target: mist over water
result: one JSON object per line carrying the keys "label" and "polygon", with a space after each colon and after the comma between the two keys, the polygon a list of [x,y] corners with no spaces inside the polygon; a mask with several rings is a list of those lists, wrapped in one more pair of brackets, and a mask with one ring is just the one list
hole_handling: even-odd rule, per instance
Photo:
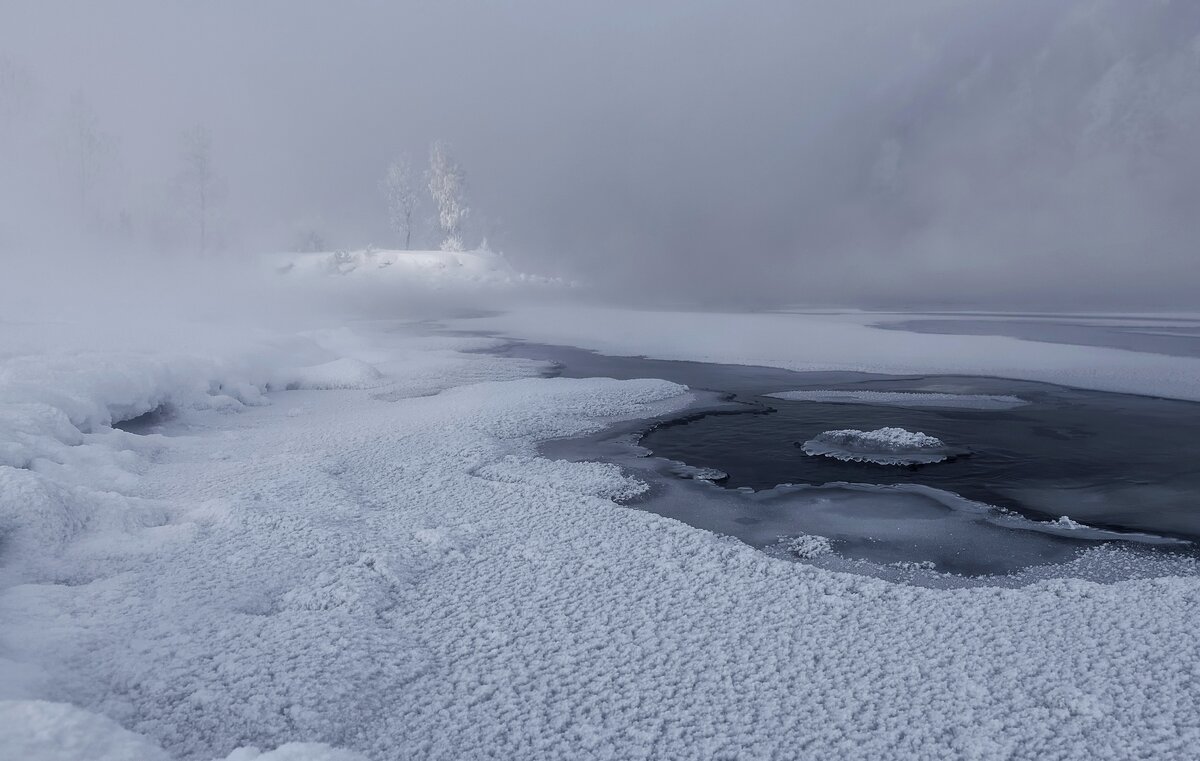
{"label": "mist over water", "polygon": [[[177,262],[198,257],[192,200],[184,191],[189,145],[199,129],[209,136],[214,177],[208,259],[231,264],[263,251],[397,245],[378,189],[389,162],[404,152],[421,165],[433,140],[448,140],[468,174],[471,208],[465,242],[488,240],[524,270],[577,279],[605,297],[668,304],[766,307],[789,303],[901,306],[1084,308],[1195,308],[1200,234],[1200,5],[1188,1],[1031,0],[848,2],[478,3],[80,2],[6,3],[0,13],[0,250],[11,291],[53,290],[74,279],[87,291],[87,272],[148,272],[142,261]],[[429,226],[413,244],[437,245]]]}

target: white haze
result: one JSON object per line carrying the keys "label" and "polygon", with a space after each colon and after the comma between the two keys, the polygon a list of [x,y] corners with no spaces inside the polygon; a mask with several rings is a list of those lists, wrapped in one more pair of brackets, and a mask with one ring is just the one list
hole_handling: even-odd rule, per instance
{"label": "white haze", "polygon": [[[1200,285],[1200,4],[1186,0],[909,0],[905,2],[354,2],[4,2],[0,7],[0,240],[5,298],[96,291],[137,298],[142,261],[195,263],[194,224],[178,188],[185,134],[201,125],[210,133],[223,191],[215,206],[212,249],[202,268],[222,269],[257,252],[285,250],[315,231],[331,246],[395,245],[378,187],[390,160],[405,151],[420,161],[435,138],[449,140],[468,173],[473,210],[469,244],[486,236],[524,270],[577,279],[612,297],[676,304],[767,306],[788,303],[884,305],[1189,308]],[[90,110],[103,143],[82,201],[70,129],[72,108]]]}

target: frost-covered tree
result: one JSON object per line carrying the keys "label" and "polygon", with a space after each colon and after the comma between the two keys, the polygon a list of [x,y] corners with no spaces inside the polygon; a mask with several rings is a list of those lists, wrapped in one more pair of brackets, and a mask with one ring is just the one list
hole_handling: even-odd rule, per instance
{"label": "frost-covered tree", "polygon": [[442,141],[435,141],[430,150],[430,164],[427,175],[429,190],[437,209],[439,226],[443,236],[442,250],[451,251],[463,251],[462,225],[469,213],[465,195],[466,185],[466,176],[464,170],[452,156],[448,145]]}
{"label": "frost-covered tree", "polygon": [[410,159],[405,155],[401,155],[391,163],[381,184],[381,188],[387,207],[390,226],[398,239],[402,239],[405,250],[410,249],[412,233],[420,198]]}
{"label": "frost-covered tree", "polygon": [[207,251],[209,235],[210,217],[213,207],[221,198],[224,186],[215,172],[212,157],[211,136],[205,128],[197,127],[186,135],[183,159],[183,166],[178,178],[179,186],[187,203],[196,214],[196,218],[199,237],[199,250],[202,255]]}

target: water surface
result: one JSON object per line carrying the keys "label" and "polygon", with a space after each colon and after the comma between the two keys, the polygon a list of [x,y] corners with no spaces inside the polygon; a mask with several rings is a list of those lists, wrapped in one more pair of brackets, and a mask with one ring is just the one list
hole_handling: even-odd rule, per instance
{"label": "water surface", "polygon": [[[570,377],[657,377],[725,395],[720,414],[687,415],[652,425],[634,436],[654,456],[639,464],[616,448],[602,449],[599,436],[582,445],[556,447],[555,454],[580,459],[604,457],[660,477],[653,491],[638,506],[778,553],[781,537],[808,533],[832,538],[838,557],[825,565],[841,561],[923,567],[960,574],[1013,574],[1032,566],[1071,563],[1084,551],[1123,534],[1064,530],[1051,522],[1066,514],[1079,523],[1126,534],[1139,554],[1161,551],[1153,537],[1200,539],[1200,475],[1191,446],[1200,424],[1200,404],[1065,388],[1041,383],[966,376],[893,376],[837,372],[801,373],[771,368],[605,356],[574,348],[515,343],[504,350],[509,355],[553,361],[555,374]],[[923,432],[970,451],[970,456],[922,467],[883,466],[806,456],[797,445],[822,431],[844,428],[874,429],[889,426]],[[1012,409],[938,409],[782,400],[763,395],[797,388],[1012,395],[1029,403]],[[669,460],[728,473],[719,486],[673,479]],[[629,437],[637,426],[617,433]]]}

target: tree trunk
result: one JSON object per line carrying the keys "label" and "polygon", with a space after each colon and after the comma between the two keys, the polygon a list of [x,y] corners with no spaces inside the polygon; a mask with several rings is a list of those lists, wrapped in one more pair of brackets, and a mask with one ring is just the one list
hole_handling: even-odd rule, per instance
{"label": "tree trunk", "polygon": [[200,253],[202,257],[206,254],[206,194],[202,186],[200,193]]}

